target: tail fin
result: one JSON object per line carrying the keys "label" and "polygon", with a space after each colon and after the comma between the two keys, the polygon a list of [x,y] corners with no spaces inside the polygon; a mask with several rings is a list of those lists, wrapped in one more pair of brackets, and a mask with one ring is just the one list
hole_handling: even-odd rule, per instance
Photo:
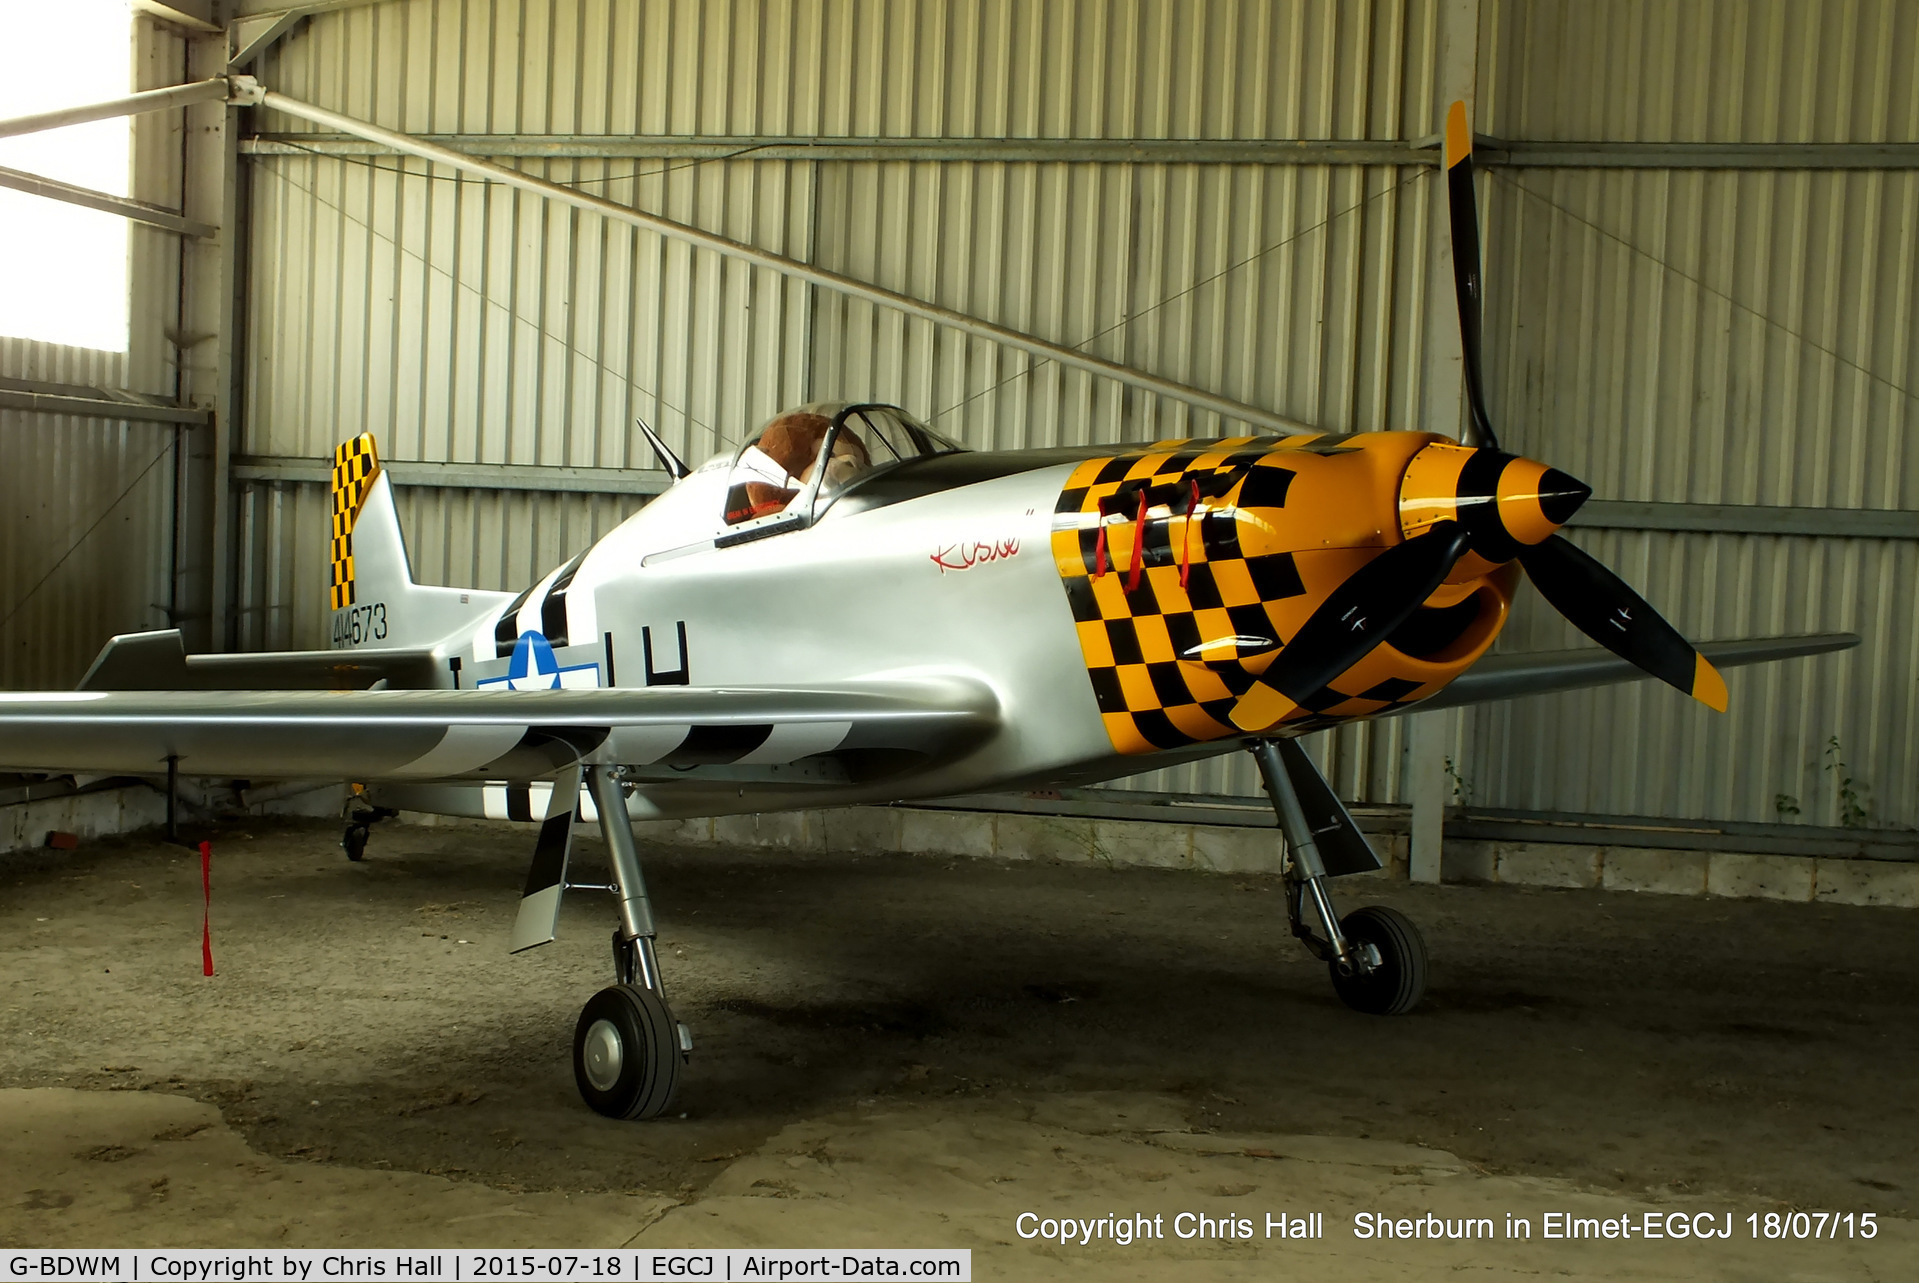
{"label": "tail fin", "polygon": [[332,612],[331,647],[417,647],[437,643],[464,629],[469,629],[480,617],[511,598],[507,593],[417,585],[413,580],[405,540],[394,503],[390,474],[380,464],[373,435],[364,432],[336,448],[331,476],[330,604]]}

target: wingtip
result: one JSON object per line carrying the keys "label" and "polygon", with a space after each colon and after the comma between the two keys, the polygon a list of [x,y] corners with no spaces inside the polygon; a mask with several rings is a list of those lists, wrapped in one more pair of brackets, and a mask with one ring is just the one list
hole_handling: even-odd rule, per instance
{"label": "wingtip", "polygon": [[1444,162],[1446,168],[1451,169],[1470,155],[1472,147],[1472,136],[1468,123],[1464,101],[1454,101],[1448,110],[1445,132]]}
{"label": "wingtip", "polygon": [[1716,711],[1723,713],[1728,709],[1728,692],[1724,679],[1716,668],[1702,655],[1697,655],[1691,693],[1693,697]]}

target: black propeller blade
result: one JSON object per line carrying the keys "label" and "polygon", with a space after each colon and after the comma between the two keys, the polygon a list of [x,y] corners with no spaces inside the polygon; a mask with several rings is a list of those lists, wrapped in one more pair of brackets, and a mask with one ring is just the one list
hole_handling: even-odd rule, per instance
{"label": "black propeller blade", "polygon": [[1666,620],[1607,567],[1561,536],[1555,535],[1539,544],[1521,549],[1517,558],[1541,594],[1564,616],[1590,638],[1654,676],[1721,712],[1727,708],[1727,688],[1718,671]]}
{"label": "black propeller blade", "polygon": [[1384,551],[1336,588],[1291,639],[1269,673],[1244,694],[1232,709],[1231,720],[1243,729],[1263,730],[1367,655],[1440,586],[1469,545],[1468,532],[1456,522],[1442,521],[1419,535]]}
{"label": "black propeller blade", "polygon": [[[1586,635],[1651,674],[1723,713],[1728,694],[1720,674],[1661,616],[1610,570],[1557,534],[1538,544],[1517,544],[1517,558],[1546,599]],[[1447,116],[1444,158],[1447,170],[1450,229],[1468,397],[1478,444],[1486,448],[1496,445],[1485,403],[1481,356],[1481,267],[1472,156],[1472,135],[1463,102],[1453,102]],[[1510,553],[1490,548],[1483,551],[1494,560]]]}
{"label": "black propeller blade", "polygon": [[1447,170],[1450,232],[1467,390],[1477,444],[1490,449],[1498,446],[1486,406],[1481,361],[1481,262],[1472,156],[1472,138],[1463,102],[1454,102],[1448,112],[1444,157]]}

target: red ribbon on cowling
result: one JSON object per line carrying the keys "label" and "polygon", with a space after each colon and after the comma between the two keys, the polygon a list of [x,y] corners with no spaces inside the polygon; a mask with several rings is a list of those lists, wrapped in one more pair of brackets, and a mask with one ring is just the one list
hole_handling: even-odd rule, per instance
{"label": "red ribbon on cowling", "polygon": [[1095,579],[1103,577],[1107,568],[1107,533],[1104,520],[1105,514],[1104,509],[1105,499],[1097,500],[1097,530],[1095,556],[1095,564],[1093,575]]}
{"label": "red ribbon on cowling", "polygon": [[1199,519],[1198,510],[1200,499],[1198,480],[1194,477],[1191,481],[1191,498],[1186,522],[1183,531],[1180,570],[1180,585],[1183,591],[1188,587],[1191,561],[1190,556],[1192,535],[1194,526]]}
{"label": "red ribbon on cowling", "polygon": [[1147,491],[1142,487],[1135,524],[1131,564],[1125,590],[1129,593],[1137,591],[1140,586],[1143,570],[1143,549],[1144,527],[1147,510]]}

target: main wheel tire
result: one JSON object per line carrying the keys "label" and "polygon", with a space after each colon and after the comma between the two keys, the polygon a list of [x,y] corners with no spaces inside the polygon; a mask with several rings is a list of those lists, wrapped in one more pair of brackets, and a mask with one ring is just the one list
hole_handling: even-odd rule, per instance
{"label": "main wheel tire", "polygon": [[344,830],[341,845],[349,861],[358,862],[363,860],[370,834],[367,826],[363,824],[351,824]]}
{"label": "main wheel tire", "polygon": [[1424,993],[1427,974],[1427,950],[1417,926],[1405,914],[1385,906],[1365,906],[1350,913],[1341,922],[1342,933],[1354,950],[1377,949],[1380,964],[1368,974],[1357,969],[1351,974],[1341,974],[1337,963],[1330,965],[1332,983],[1340,998],[1352,1009],[1368,1014],[1397,1015],[1412,1010]]}
{"label": "main wheel tire", "polygon": [[624,983],[600,991],[585,1005],[574,1033],[573,1059],[577,1086],[584,1101],[599,1114],[618,1119],[649,1119],[669,1109],[676,1094],[681,1063],[677,1023],[665,1001],[652,990]]}

